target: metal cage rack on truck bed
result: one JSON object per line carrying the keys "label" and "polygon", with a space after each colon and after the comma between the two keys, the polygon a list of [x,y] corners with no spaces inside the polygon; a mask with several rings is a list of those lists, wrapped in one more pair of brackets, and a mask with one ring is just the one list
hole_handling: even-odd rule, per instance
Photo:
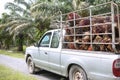
{"label": "metal cage rack on truck bed", "polygon": [[[113,52],[117,53],[120,52],[120,34],[119,17],[119,12],[118,5],[113,2],[109,2],[107,3],[106,3],[94,6],[91,6],[87,8],[74,11],[69,13],[63,14],[60,15],[59,22],[60,22],[59,24],[61,28],[62,34],[65,34],[61,36],[63,37],[62,38],[62,45],[63,49],[73,49],[80,50],[97,51]],[[65,33],[64,32],[65,29]]]}

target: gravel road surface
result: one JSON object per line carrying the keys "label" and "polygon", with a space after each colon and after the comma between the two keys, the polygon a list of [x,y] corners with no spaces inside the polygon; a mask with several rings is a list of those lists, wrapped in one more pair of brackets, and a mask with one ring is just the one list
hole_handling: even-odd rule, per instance
{"label": "gravel road surface", "polygon": [[[11,68],[13,68],[13,69],[26,74],[29,74],[28,71],[26,63],[25,63],[24,59],[15,58],[4,55],[1,55],[0,53],[0,64],[7,66]],[[34,76],[39,80],[66,80],[66,79],[60,76],[44,70],[42,71],[41,71],[33,75]]]}

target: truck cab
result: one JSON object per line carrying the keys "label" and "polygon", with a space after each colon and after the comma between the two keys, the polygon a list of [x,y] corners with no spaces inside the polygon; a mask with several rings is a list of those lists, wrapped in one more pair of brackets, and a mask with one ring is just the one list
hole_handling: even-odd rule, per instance
{"label": "truck cab", "polygon": [[60,67],[60,62],[61,64],[60,60],[61,56],[60,58],[61,47],[60,34],[60,29],[55,29],[57,30],[52,30],[48,31],[44,34],[40,40],[37,45],[29,47],[26,49],[26,62],[29,56],[28,54],[30,53],[30,55],[32,58],[35,64],[35,66],[38,66],[45,69],[50,71],[54,71],[60,74],[61,73],[60,70],[61,72]]}

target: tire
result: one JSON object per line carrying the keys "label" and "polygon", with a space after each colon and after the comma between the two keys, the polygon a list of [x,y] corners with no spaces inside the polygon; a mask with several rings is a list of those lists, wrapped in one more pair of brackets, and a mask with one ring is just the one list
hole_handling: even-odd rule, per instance
{"label": "tire", "polygon": [[33,61],[31,57],[28,57],[27,62],[28,70],[30,74],[34,74],[36,72],[35,69],[35,63],[34,65]]}
{"label": "tire", "polygon": [[69,80],[88,80],[87,77],[87,76],[84,70],[80,67],[76,65],[74,65],[70,68],[69,75]]}

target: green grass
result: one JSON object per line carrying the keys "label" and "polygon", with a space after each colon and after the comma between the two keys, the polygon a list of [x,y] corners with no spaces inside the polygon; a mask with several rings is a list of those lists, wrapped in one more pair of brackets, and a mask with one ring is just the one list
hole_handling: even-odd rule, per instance
{"label": "green grass", "polygon": [[0,65],[0,80],[37,80],[37,79],[29,75],[23,74],[19,72],[15,71],[12,69],[5,67],[7,66]]}
{"label": "green grass", "polygon": [[19,58],[24,58],[24,54],[25,52],[26,46],[23,46],[23,52],[17,51],[17,47],[12,47],[8,50],[6,50],[0,49],[0,54],[8,55],[9,56]]}
{"label": "green grass", "polygon": [[[10,50],[15,51],[17,51],[17,47],[14,47],[10,48]],[[23,52],[25,52],[27,46],[24,45],[23,48]]]}
{"label": "green grass", "polygon": [[24,53],[23,52],[19,52],[10,50],[0,50],[0,54],[8,55],[9,56],[19,58],[24,58]]}

